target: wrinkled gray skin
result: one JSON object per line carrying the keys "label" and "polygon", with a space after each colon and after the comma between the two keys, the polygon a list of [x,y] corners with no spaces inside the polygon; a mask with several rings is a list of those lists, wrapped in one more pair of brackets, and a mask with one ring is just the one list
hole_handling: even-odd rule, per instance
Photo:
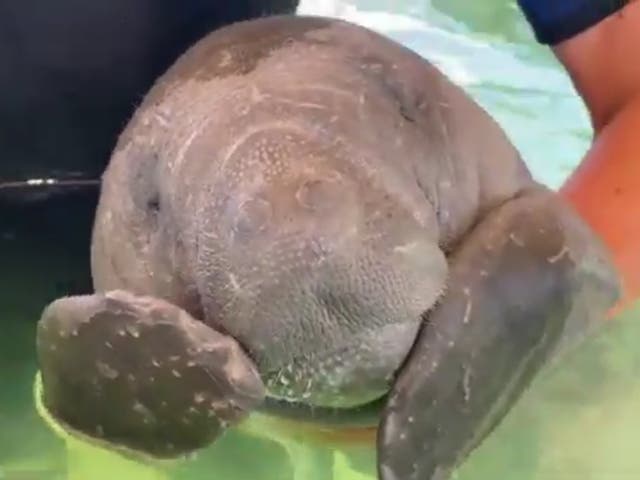
{"label": "wrinkled gray skin", "polygon": [[599,322],[618,294],[617,277],[599,240],[557,196],[534,181],[516,151],[490,116],[425,60],[387,38],[345,22],[320,18],[276,17],[237,24],[214,32],[185,54],[153,88],[123,134],[104,177],[92,248],[95,295],[60,299],[46,309],[37,332],[45,405],[58,421],[97,439],[160,457],[170,457],[203,447],[252,410],[339,424],[378,424],[379,477],[384,480],[444,479],[502,419],[542,366],[567,342],[575,341]]}

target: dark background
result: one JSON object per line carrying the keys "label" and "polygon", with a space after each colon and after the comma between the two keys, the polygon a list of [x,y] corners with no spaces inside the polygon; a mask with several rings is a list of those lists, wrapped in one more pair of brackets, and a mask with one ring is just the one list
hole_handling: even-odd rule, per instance
{"label": "dark background", "polygon": [[237,21],[269,14],[294,12],[299,0],[0,0],[0,199],[20,200],[41,198],[42,189],[1,188],[2,183],[41,177],[54,177],[63,179],[98,178],[108,160],[115,141],[138,103],[157,77],[167,69],[190,45],[215,28]]}
{"label": "dark background", "polygon": [[[89,251],[91,229],[98,192],[98,184],[77,188],[48,188],[20,185],[27,178],[52,177],[64,180],[83,179],[97,180],[106,165],[119,134],[147,90],[186,48],[210,31],[227,23],[273,13],[295,12],[296,0],[0,0],[0,426],[0,468],[7,475],[31,475],[35,478],[51,478],[64,467],[62,445],[43,425],[32,407],[32,382],[37,368],[34,349],[35,325],[44,306],[58,296],[91,291]],[[26,470],[15,462],[29,464]]]}

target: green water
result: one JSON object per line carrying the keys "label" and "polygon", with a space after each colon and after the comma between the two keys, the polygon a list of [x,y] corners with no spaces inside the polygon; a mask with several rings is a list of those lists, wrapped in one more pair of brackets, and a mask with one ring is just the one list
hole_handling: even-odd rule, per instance
{"label": "green water", "polygon": [[[587,148],[590,134],[587,117],[569,82],[548,51],[533,42],[529,30],[512,2],[501,0],[435,0],[431,3],[415,0],[379,0],[341,5],[310,0],[311,9],[329,8],[333,13],[375,28],[408,45],[440,65],[496,117],[523,154],[535,175],[551,186],[558,186]],[[633,312],[607,325],[599,335],[563,361],[557,368],[544,374],[496,432],[461,468],[457,478],[465,480],[616,480],[640,478],[640,456],[635,454],[634,441],[640,428],[640,351],[635,344],[640,335],[640,325]],[[90,287],[87,256],[93,205],[91,198],[80,196],[50,203],[45,207],[0,210],[0,309],[2,328],[0,335],[0,479],[23,480],[100,480],[104,478],[145,480],[145,473],[94,452],[80,452],[74,444],[71,449],[45,426],[34,410],[31,389],[36,367],[33,342],[35,323],[44,305],[59,295],[87,291]],[[167,479],[275,480],[349,480],[374,479],[375,453],[372,447],[346,451],[339,457],[333,451],[296,442],[285,444],[233,430],[223,440],[193,460],[164,471]]]}

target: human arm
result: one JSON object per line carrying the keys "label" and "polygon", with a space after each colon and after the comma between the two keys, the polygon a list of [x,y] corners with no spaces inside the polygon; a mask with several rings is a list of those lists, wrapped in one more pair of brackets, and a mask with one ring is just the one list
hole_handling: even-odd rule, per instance
{"label": "human arm", "polygon": [[520,6],[532,27],[539,42],[550,46],[567,71],[590,112],[594,129],[597,134],[640,90],[640,63],[636,61],[637,55],[636,49],[640,42],[640,3],[633,0],[536,0],[519,0]]}
{"label": "human arm", "polygon": [[601,236],[611,251],[624,283],[624,296],[612,314],[626,307],[640,295],[640,250],[636,244],[640,233],[640,216],[634,206],[640,203],[640,164],[637,160],[637,154],[640,150],[640,139],[634,134],[640,127],[640,64],[637,60],[637,49],[640,44],[640,2],[627,0],[519,0],[520,5],[535,32],[539,42],[550,46],[567,71],[589,110],[595,134],[593,144],[584,159],[562,187],[561,192],[584,218]]}

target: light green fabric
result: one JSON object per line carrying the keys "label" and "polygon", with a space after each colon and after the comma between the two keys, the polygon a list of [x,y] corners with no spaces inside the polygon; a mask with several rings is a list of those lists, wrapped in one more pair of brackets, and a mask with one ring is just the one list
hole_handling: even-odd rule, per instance
{"label": "light green fabric", "polygon": [[160,468],[131,460],[114,451],[101,447],[72,434],[60,426],[50,415],[44,406],[42,400],[42,389],[40,373],[37,373],[34,383],[34,401],[37,412],[49,428],[50,428],[65,441],[67,460],[67,480],[151,480],[169,480],[167,474]]}

